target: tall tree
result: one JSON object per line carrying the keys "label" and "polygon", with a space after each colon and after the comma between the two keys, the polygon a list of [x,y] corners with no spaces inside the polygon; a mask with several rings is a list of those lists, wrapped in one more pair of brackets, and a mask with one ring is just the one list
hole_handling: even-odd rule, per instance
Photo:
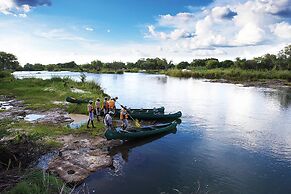
{"label": "tall tree", "polygon": [[3,70],[18,70],[22,68],[19,64],[19,63],[16,56],[12,54],[4,52],[0,52],[0,69]]}

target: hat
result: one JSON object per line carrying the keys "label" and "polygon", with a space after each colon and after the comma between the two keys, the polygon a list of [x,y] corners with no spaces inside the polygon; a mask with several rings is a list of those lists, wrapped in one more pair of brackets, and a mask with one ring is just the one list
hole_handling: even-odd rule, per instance
{"label": "hat", "polygon": [[93,103],[93,101],[91,100],[89,100],[89,103]]}

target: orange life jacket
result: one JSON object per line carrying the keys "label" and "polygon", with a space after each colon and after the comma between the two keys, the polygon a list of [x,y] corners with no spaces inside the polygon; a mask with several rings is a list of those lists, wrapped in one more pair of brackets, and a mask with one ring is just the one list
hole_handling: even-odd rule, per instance
{"label": "orange life jacket", "polygon": [[126,111],[127,110],[123,110],[123,108],[120,112],[120,120],[127,119],[128,119],[128,115]]}
{"label": "orange life jacket", "polygon": [[108,104],[109,102],[109,108],[112,109],[115,107],[115,101],[113,100],[109,100]]}

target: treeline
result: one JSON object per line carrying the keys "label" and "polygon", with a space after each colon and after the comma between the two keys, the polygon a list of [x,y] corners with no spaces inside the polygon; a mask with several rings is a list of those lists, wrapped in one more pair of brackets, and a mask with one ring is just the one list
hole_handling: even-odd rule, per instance
{"label": "treeline", "polygon": [[175,66],[179,69],[187,69],[204,68],[208,69],[223,68],[237,68],[245,70],[291,70],[291,45],[290,45],[281,50],[277,55],[271,54],[267,54],[263,56],[254,58],[249,60],[245,59],[238,58],[237,57],[235,61],[230,60],[220,61],[219,60],[214,58],[204,59],[194,59],[191,63],[185,62],[181,62]]}
{"label": "treeline", "polygon": [[236,68],[244,70],[291,70],[291,44],[280,51],[277,55],[271,54],[267,54],[263,56],[254,58],[249,60],[245,59],[237,58],[234,61],[230,60],[219,61],[219,60],[215,58],[201,59],[194,59],[191,63],[184,61],[179,63],[175,65],[170,60],[169,63],[166,59],[154,58],[140,59],[134,63],[129,62],[127,63],[121,62],[117,62],[105,63],[99,60],[95,60],[90,63],[78,65],[74,61],[66,63],[62,63],[45,65],[37,63],[33,64],[28,63],[23,66],[24,67],[20,66],[16,56],[10,53],[0,52],[0,70],[8,70],[17,71],[21,70],[28,71],[41,71],[45,70],[50,71],[56,71],[65,70],[74,71],[97,72],[112,72],[137,70],[156,71],[173,69],[177,68],[178,69],[214,69],[219,68],[223,69],[232,68]]}

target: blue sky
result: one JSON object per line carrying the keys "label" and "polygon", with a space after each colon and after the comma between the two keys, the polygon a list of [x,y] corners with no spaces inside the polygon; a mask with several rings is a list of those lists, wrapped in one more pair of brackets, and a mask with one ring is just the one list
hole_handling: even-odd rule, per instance
{"label": "blue sky", "polygon": [[39,62],[45,64],[69,61],[73,60],[79,63],[85,63],[97,59],[105,61],[135,61],[140,58],[155,57],[166,58],[175,62],[190,61],[195,58],[215,57],[221,59],[232,59],[236,57],[250,58],[264,54],[268,52],[274,53],[291,43],[291,27],[290,23],[291,13],[291,0],[285,0],[197,0],[75,0],[0,0],[0,50],[13,53],[18,56],[19,60],[22,64]]}

